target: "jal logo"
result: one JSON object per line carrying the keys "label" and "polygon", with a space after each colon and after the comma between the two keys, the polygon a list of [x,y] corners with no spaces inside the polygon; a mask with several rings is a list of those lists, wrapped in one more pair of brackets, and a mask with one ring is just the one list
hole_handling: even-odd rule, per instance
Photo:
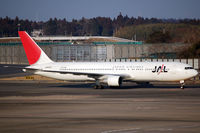
{"label": "jal logo", "polygon": [[154,70],[151,72],[156,73],[156,71],[159,75],[162,71],[163,72],[165,73],[169,71],[166,69],[166,65],[165,67],[164,64],[161,66],[155,66]]}

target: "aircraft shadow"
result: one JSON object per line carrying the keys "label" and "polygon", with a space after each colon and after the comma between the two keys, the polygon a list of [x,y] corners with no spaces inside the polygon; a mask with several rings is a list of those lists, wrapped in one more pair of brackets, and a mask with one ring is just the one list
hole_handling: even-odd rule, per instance
{"label": "aircraft shadow", "polygon": [[[180,89],[180,85],[178,84],[156,84],[140,85],[134,84],[130,85],[130,84],[128,85],[124,84],[120,87],[112,87],[104,86],[103,90],[104,89],[114,89],[118,90],[123,89],[140,89],[142,88],[145,89],[143,88],[148,89]],[[52,87],[70,88],[92,88],[96,85],[93,83],[77,83],[73,84],[66,84],[51,86]],[[199,85],[200,84],[194,84],[192,85],[185,85],[185,89],[190,88],[200,88]]]}

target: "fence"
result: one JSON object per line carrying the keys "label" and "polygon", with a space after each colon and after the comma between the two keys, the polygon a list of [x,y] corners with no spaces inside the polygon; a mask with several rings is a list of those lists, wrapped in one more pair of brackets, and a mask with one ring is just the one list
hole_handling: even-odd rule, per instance
{"label": "fence", "polygon": [[[58,44],[60,45],[40,45],[40,46],[44,51],[52,60],[57,61],[99,61],[106,60],[107,58],[107,49],[106,45],[62,45]],[[3,64],[28,64],[24,49],[23,49],[22,45],[1,45],[0,48],[0,63]]]}
{"label": "fence", "polygon": [[[60,62],[75,61],[123,61],[121,62],[128,61],[134,62],[143,61],[158,61],[181,62],[189,64],[195,68],[196,69],[200,69],[200,59],[146,59],[142,59],[152,53],[153,53],[152,50],[155,50],[159,45],[155,46],[155,45],[148,44],[144,45],[131,45],[111,44],[107,45],[103,44],[93,44],[77,45],[73,45],[69,43],[65,43],[63,42],[59,43],[53,42],[55,43],[48,43],[42,42],[41,44],[39,43],[40,46],[49,57],[54,61]],[[3,64],[28,64],[28,62],[23,48],[21,44],[22,43],[8,43],[0,45],[0,63]],[[167,52],[167,49],[170,49],[174,47],[178,48],[182,45],[176,44],[178,45],[167,45],[163,47],[170,46],[166,48],[161,48]],[[160,47],[159,49],[160,51],[157,50],[157,52],[162,52]]]}

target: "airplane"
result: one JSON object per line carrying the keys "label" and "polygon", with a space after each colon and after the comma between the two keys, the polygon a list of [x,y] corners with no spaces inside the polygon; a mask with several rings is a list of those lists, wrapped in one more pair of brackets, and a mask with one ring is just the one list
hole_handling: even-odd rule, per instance
{"label": "airplane", "polygon": [[110,87],[120,87],[124,81],[131,81],[141,83],[147,83],[155,81],[179,81],[183,90],[185,85],[184,81],[191,78],[196,76],[198,73],[194,68],[187,64],[176,62],[56,62],[52,61],[36,43],[28,34],[26,31],[18,31],[19,35],[25,51],[29,64],[29,65],[22,70],[25,72],[31,72],[35,74],[60,80],[73,81],[92,81],[97,83],[93,88],[99,89],[103,89],[105,84]]}

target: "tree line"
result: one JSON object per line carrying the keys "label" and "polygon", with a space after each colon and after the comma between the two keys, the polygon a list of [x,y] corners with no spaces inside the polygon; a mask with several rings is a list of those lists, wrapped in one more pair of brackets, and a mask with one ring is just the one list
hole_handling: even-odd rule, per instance
{"label": "tree line", "polygon": [[135,26],[135,25],[128,26],[120,28],[119,30],[114,33],[114,36],[117,36],[122,38],[133,39],[140,41],[144,41],[148,43],[173,43],[177,42],[188,43],[194,43],[200,40],[200,26],[198,25],[189,24],[179,23],[159,23],[155,24],[144,24]]}
{"label": "tree line", "polygon": [[[122,28],[130,26],[136,26],[144,24],[176,24],[180,24],[178,23],[185,24],[196,25],[200,25],[200,20],[198,19],[166,19],[150,18],[136,17],[138,18],[133,17],[129,17],[126,15],[124,16],[120,13],[116,18],[112,19],[109,17],[96,17],[88,19],[83,17],[83,18],[79,20],[74,19],[71,21],[67,21],[64,17],[64,19],[51,18],[47,21],[40,21],[38,22],[25,19],[20,19],[17,17],[14,19],[8,18],[10,17],[0,18],[0,37],[14,36],[18,36],[17,30],[25,30],[30,33],[35,29],[42,29],[44,33],[44,35],[57,35],[78,36],[111,36],[115,35],[119,36],[121,35],[117,34]],[[131,38],[129,37],[125,37],[129,39]]]}

